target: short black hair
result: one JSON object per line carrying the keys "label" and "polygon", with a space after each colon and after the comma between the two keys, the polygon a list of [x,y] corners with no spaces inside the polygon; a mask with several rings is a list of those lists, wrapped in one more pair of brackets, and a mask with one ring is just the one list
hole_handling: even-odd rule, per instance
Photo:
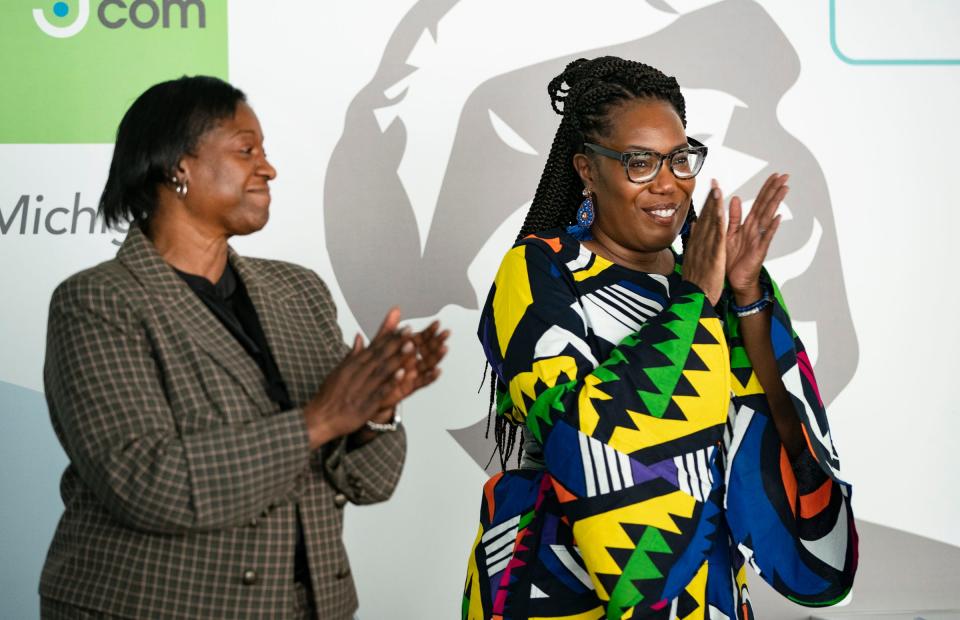
{"label": "short black hair", "polygon": [[184,76],[178,79],[162,82],[150,87],[137,98],[123,116],[117,131],[116,141],[108,176],[99,204],[99,213],[110,227],[126,221],[146,227],[157,205],[157,185],[171,181],[183,156],[194,151],[201,136],[222,120],[233,117],[239,102],[246,102],[246,95],[240,90],[219,78],[208,76]]}

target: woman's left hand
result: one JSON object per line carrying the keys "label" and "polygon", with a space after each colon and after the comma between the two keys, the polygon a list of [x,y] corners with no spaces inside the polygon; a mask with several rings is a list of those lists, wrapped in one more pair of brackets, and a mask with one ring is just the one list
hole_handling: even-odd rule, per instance
{"label": "woman's left hand", "polygon": [[381,404],[380,412],[372,421],[379,422],[388,421],[393,418],[393,411],[396,405],[416,391],[433,383],[440,375],[439,364],[448,351],[445,342],[449,335],[449,330],[441,331],[439,321],[434,321],[428,327],[412,336],[412,341],[415,347],[404,366],[404,373],[393,389],[385,397]]}
{"label": "woman's left hand", "polygon": [[413,341],[416,346],[416,373],[403,383],[407,391],[407,395],[432,383],[439,377],[440,371],[439,364],[447,352],[445,342],[449,334],[449,330],[440,331],[440,325],[438,321],[434,321],[427,328],[413,335]]}
{"label": "woman's left hand", "polygon": [[729,211],[729,222],[727,234],[726,263],[726,275],[738,304],[746,304],[757,300],[762,295],[759,283],[759,276],[767,253],[781,220],[781,216],[775,212],[790,189],[786,184],[789,175],[773,173],[764,183],[746,219],[741,222],[742,206],[740,198],[735,195],[731,200]]}

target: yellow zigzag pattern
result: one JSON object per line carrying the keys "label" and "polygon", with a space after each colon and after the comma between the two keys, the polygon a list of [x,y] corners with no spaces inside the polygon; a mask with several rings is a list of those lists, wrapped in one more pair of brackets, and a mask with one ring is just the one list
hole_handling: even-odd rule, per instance
{"label": "yellow zigzag pattern", "polygon": [[700,319],[700,324],[714,336],[718,344],[694,344],[692,348],[701,358],[710,370],[684,370],[683,374],[697,391],[700,396],[674,396],[673,400],[681,408],[687,420],[662,419],[632,411],[627,411],[637,428],[618,427],[614,430],[609,443],[614,449],[628,454],[644,448],[668,442],[724,422],[727,418],[731,387],[728,349],[719,318]]}
{"label": "yellow zigzag pattern", "polygon": [[581,541],[580,549],[599,597],[605,601],[609,601],[610,597],[597,577],[597,573],[622,575],[621,569],[607,551],[607,548],[634,549],[634,545],[621,526],[624,523],[646,525],[675,533],[681,532],[671,515],[675,515],[690,519],[697,501],[691,496],[679,490],[640,503],[627,506],[585,518],[574,523],[573,530],[575,540]]}

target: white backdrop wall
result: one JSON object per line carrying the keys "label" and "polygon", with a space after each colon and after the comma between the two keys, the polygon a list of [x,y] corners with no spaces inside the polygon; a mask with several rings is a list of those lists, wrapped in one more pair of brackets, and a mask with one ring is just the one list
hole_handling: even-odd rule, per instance
{"label": "white backdrop wall", "polygon": [[[762,170],[791,171],[793,187],[771,269],[786,288],[801,333],[814,353],[846,479],[854,483],[854,506],[863,536],[861,579],[846,610],[960,608],[954,587],[960,563],[960,488],[954,482],[960,419],[955,393],[958,289],[952,282],[958,224],[954,146],[960,139],[960,67],[955,32],[960,23],[960,3],[875,1],[629,0],[562,1],[426,0],[273,3],[233,0],[226,11],[229,79],[246,92],[264,128],[269,156],[278,170],[269,225],[261,232],[233,243],[242,253],[294,261],[316,270],[332,288],[347,337],[381,316],[393,299],[417,326],[437,317],[454,332],[441,380],[403,406],[411,449],[396,497],[381,506],[348,509],[346,536],[365,618],[449,618],[458,616],[466,556],[475,534],[480,489],[486,475],[475,459],[480,440],[467,430],[485,415],[486,393],[477,394],[484,362],[474,334],[479,310],[502,254],[515,236],[557,123],[545,92],[546,83],[570,58],[606,51],[635,54],[679,78],[688,97],[689,133],[704,136],[711,153],[700,180],[716,177],[729,192],[739,188],[748,199]],[[47,302],[55,285],[70,274],[114,255],[121,234],[19,234],[19,220],[0,235],[0,420],[0,618],[34,617],[40,567],[61,507],[56,484],[66,460],[53,435],[41,396]],[[94,206],[105,179],[111,144],[0,144],[0,220],[6,222],[24,194],[42,209]],[[757,607],[760,617],[806,617],[804,610],[771,601]],[[0,67],[4,81],[25,68],[5,47]],[[3,1],[2,12],[22,11],[24,3]]]}

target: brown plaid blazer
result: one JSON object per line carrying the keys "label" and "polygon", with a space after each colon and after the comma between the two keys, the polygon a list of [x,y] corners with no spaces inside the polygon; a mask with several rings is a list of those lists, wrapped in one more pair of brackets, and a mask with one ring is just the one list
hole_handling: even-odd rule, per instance
{"label": "brown plaid blazer", "polygon": [[[301,408],[281,412],[267,394],[261,370],[230,333],[159,255],[150,241],[134,225],[115,258],[71,277],[55,290],[50,307],[44,380],[53,427],[70,460],[60,483],[65,509],[51,544],[40,581],[40,596],[117,616],[133,618],[287,618],[292,601],[296,511],[301,511],[319,619],[351,618],[358,603],[341,535],[344,504],[385,501],[396,487],[405,454],[404,432],[386,434],[349,453],[342,439],[311,454]],[[241,257],[231,250],[229,259],[247,288],[293,402],[302,407],[346,352],[329,291],[317,275],[305,268],[277,261]]]}

